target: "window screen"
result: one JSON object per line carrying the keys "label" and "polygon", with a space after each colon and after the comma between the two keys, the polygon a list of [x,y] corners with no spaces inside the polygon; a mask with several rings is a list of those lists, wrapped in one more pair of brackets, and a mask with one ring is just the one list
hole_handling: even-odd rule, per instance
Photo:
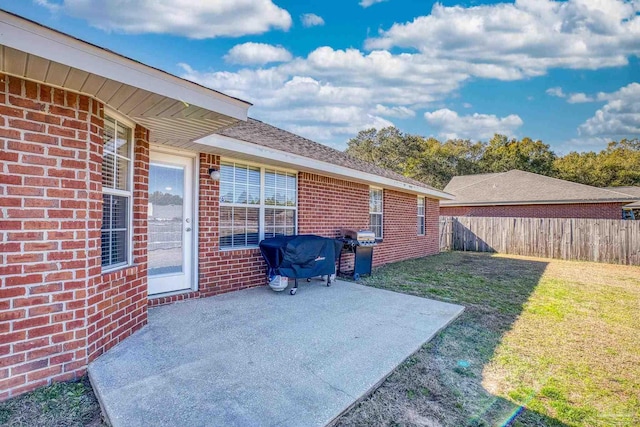
{"label": "window screen", "polygon": [[289,172],[232,162],[222,161],[220,167],[220,198],[219,243],[221,249],[228,249],[257,246],[260,240],[279,235],[294,235],[296,231],[297,197],[297,174]]}
{"label": "window screen", "polygon": [[279,235],[291,235],[295,234],[296,211],[297,197],[296,193],[297,189],[297,175],[289,172],[284,172],[266,169],[265,172],[265,184],[264,188],[265,196],[265,222],[264,238],[273,237]]}
{"label": "window screen", "polygon": [[370,229],[374,232],[377,239],[382,239],[383,235],[383,189],[370,188],[370,199],[369,203],[370,207]]}
{"label": "window screen", "polygon": [[103,190],[103,217],[101,233],[102,267],[107,269],[129,264],[130,219],[131,199],[131,166],[132,130],[115,119],[107,116],[104,121],[102,178]]}
{"label": "window screen", "polygon": [[259,243],[261,191],[261,168],[235,163],[223,162],[220,167],[220,216],[219,229],[220,237],[219,242],[221,248],[230,248],[255,246]]}
{"label": "window screen", "polygon": [[425,235],[425,197],[418,197],[417,202],[417,223],[418,235]]}

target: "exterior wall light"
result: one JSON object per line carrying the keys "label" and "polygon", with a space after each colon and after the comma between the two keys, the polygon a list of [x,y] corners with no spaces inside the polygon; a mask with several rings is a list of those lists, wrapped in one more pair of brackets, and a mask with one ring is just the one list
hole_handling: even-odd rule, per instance
{"label": "exterior wall light", "polygon": [[217,182],[218,181],[220,180],[220,172],[218,168],[210,168],[209,170],[209,174],[212,180]]}

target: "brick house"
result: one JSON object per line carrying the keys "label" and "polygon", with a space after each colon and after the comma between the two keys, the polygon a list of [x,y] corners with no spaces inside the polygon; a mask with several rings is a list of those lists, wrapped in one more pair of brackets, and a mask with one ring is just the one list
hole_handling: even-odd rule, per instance
{"label": "brick house", "polygon": [[443,190],[454,195],[455,199],[441,202],[440,210],[441,216],[515,217],[556,218],[588,218],[621,219],[624,208],[630,203],[638,201],[638,196],[626,190],[613,188],[600,188],[518,170],[512,170],[507,172],[460,176],[454,177]]}
{"label": "brick house", "polygon": [[439,200],[452,197],[424,184],[355,159],[333,149],[247,117],[250,104],[185,80],[0,10],[0,307],[0,401],[54,381],[72,380],[83,374],[90,362],[146,324],[148,307],[189,298],[198,298],[265,284],[265,265],[257,249],[258,240],[277,234],[316,234],[335,237],[341,227],[373,228],[381,240],[375,251],[374,265],[438,253]]}

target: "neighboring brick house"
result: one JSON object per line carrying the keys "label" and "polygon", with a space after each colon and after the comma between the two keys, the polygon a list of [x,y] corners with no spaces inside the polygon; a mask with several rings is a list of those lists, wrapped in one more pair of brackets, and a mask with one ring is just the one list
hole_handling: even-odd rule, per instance
{"label": "neighboring brick house", "polygon": [[606,189],[618,192],[627,194],[636,198],[635,202],[628,204],[622,207],[623,211],[623,215],[625,219],[640,220],[640,186],[619,186],[615,187],[606,187]]}
{"label": "neighboring brick house", "polygon": [[54,381],[71,380],[85,373],[87,364],[146,324],[148,307],[189,298],[197,298],[265,284],[265,265],[257,249],[258,240],[276,234],[312,233],[337,237],[340,227],[374,228],[382,239],[375,251],[375,265],[438,253],[439,200],[452,197],[421,183],[352,158],[343,153],[246,117],[250,104],[184,80],[0,10],[0,292],[0,401]]}
{"label": "neighboring brick house", "polygon": [[455,196],[454,200],[442,201],[440,207],[440,215],[445,216],[512,217],[559,218],[589,218],[622,219],[623,207],[638,200],[638,196],[608,188],[600,188],[518,170],[512,170],[507,172],[460,176],[454,177],[443,190]]}

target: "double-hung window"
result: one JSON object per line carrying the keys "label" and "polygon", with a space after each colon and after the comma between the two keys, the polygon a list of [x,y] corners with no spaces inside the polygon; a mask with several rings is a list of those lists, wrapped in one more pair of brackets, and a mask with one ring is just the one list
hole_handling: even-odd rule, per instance
{"label": "double-hung window", "polygon": [[296,204],[297,175],[293,173],[273,170],[265,169],[264,174],[264,196],[265,200],[264,219],[264,237],[266,238],[281,235],[294,235],[295,231],[297,203]]}
{"label": "double-hung window", "polygon": [[297,197],[297,175],[294,173],[233,162],[223,161],[220,166],[220,201],[219,244],[221,249],[228,249],[254,247],[263,239],[280,235],[294,235],[296,231]]}
{"label": "double-hung window", "polygon": [[383,190],[378,188],[371,187],[369,197],[370,225],[371,231],[375,232],[375,237],[379,240],[383,238]]}
{"label": "double-hung window", "polygon": [[220,248],[229,248],[255,246],[259,244],[259,224],[261,197],[261,172],[260,168],[242,164],[225,162],[220,165],[220,219],[219,223],[220,243]]}
{"label": "double-hung window", "polygon": [[425,235],[425,197],[417,197],[417,225],[418,235],[422,236]]}
{"label": "double-hung window", "polygon": [[102,181],[103,197],[103,210],[101,236],[101,254],[102,268],[106,270],[128,265],[130,261],[130,224],[132,200],[131,184],[132,164],[132,129],[118,120],[106,115],[104,122],[103,145]]}

